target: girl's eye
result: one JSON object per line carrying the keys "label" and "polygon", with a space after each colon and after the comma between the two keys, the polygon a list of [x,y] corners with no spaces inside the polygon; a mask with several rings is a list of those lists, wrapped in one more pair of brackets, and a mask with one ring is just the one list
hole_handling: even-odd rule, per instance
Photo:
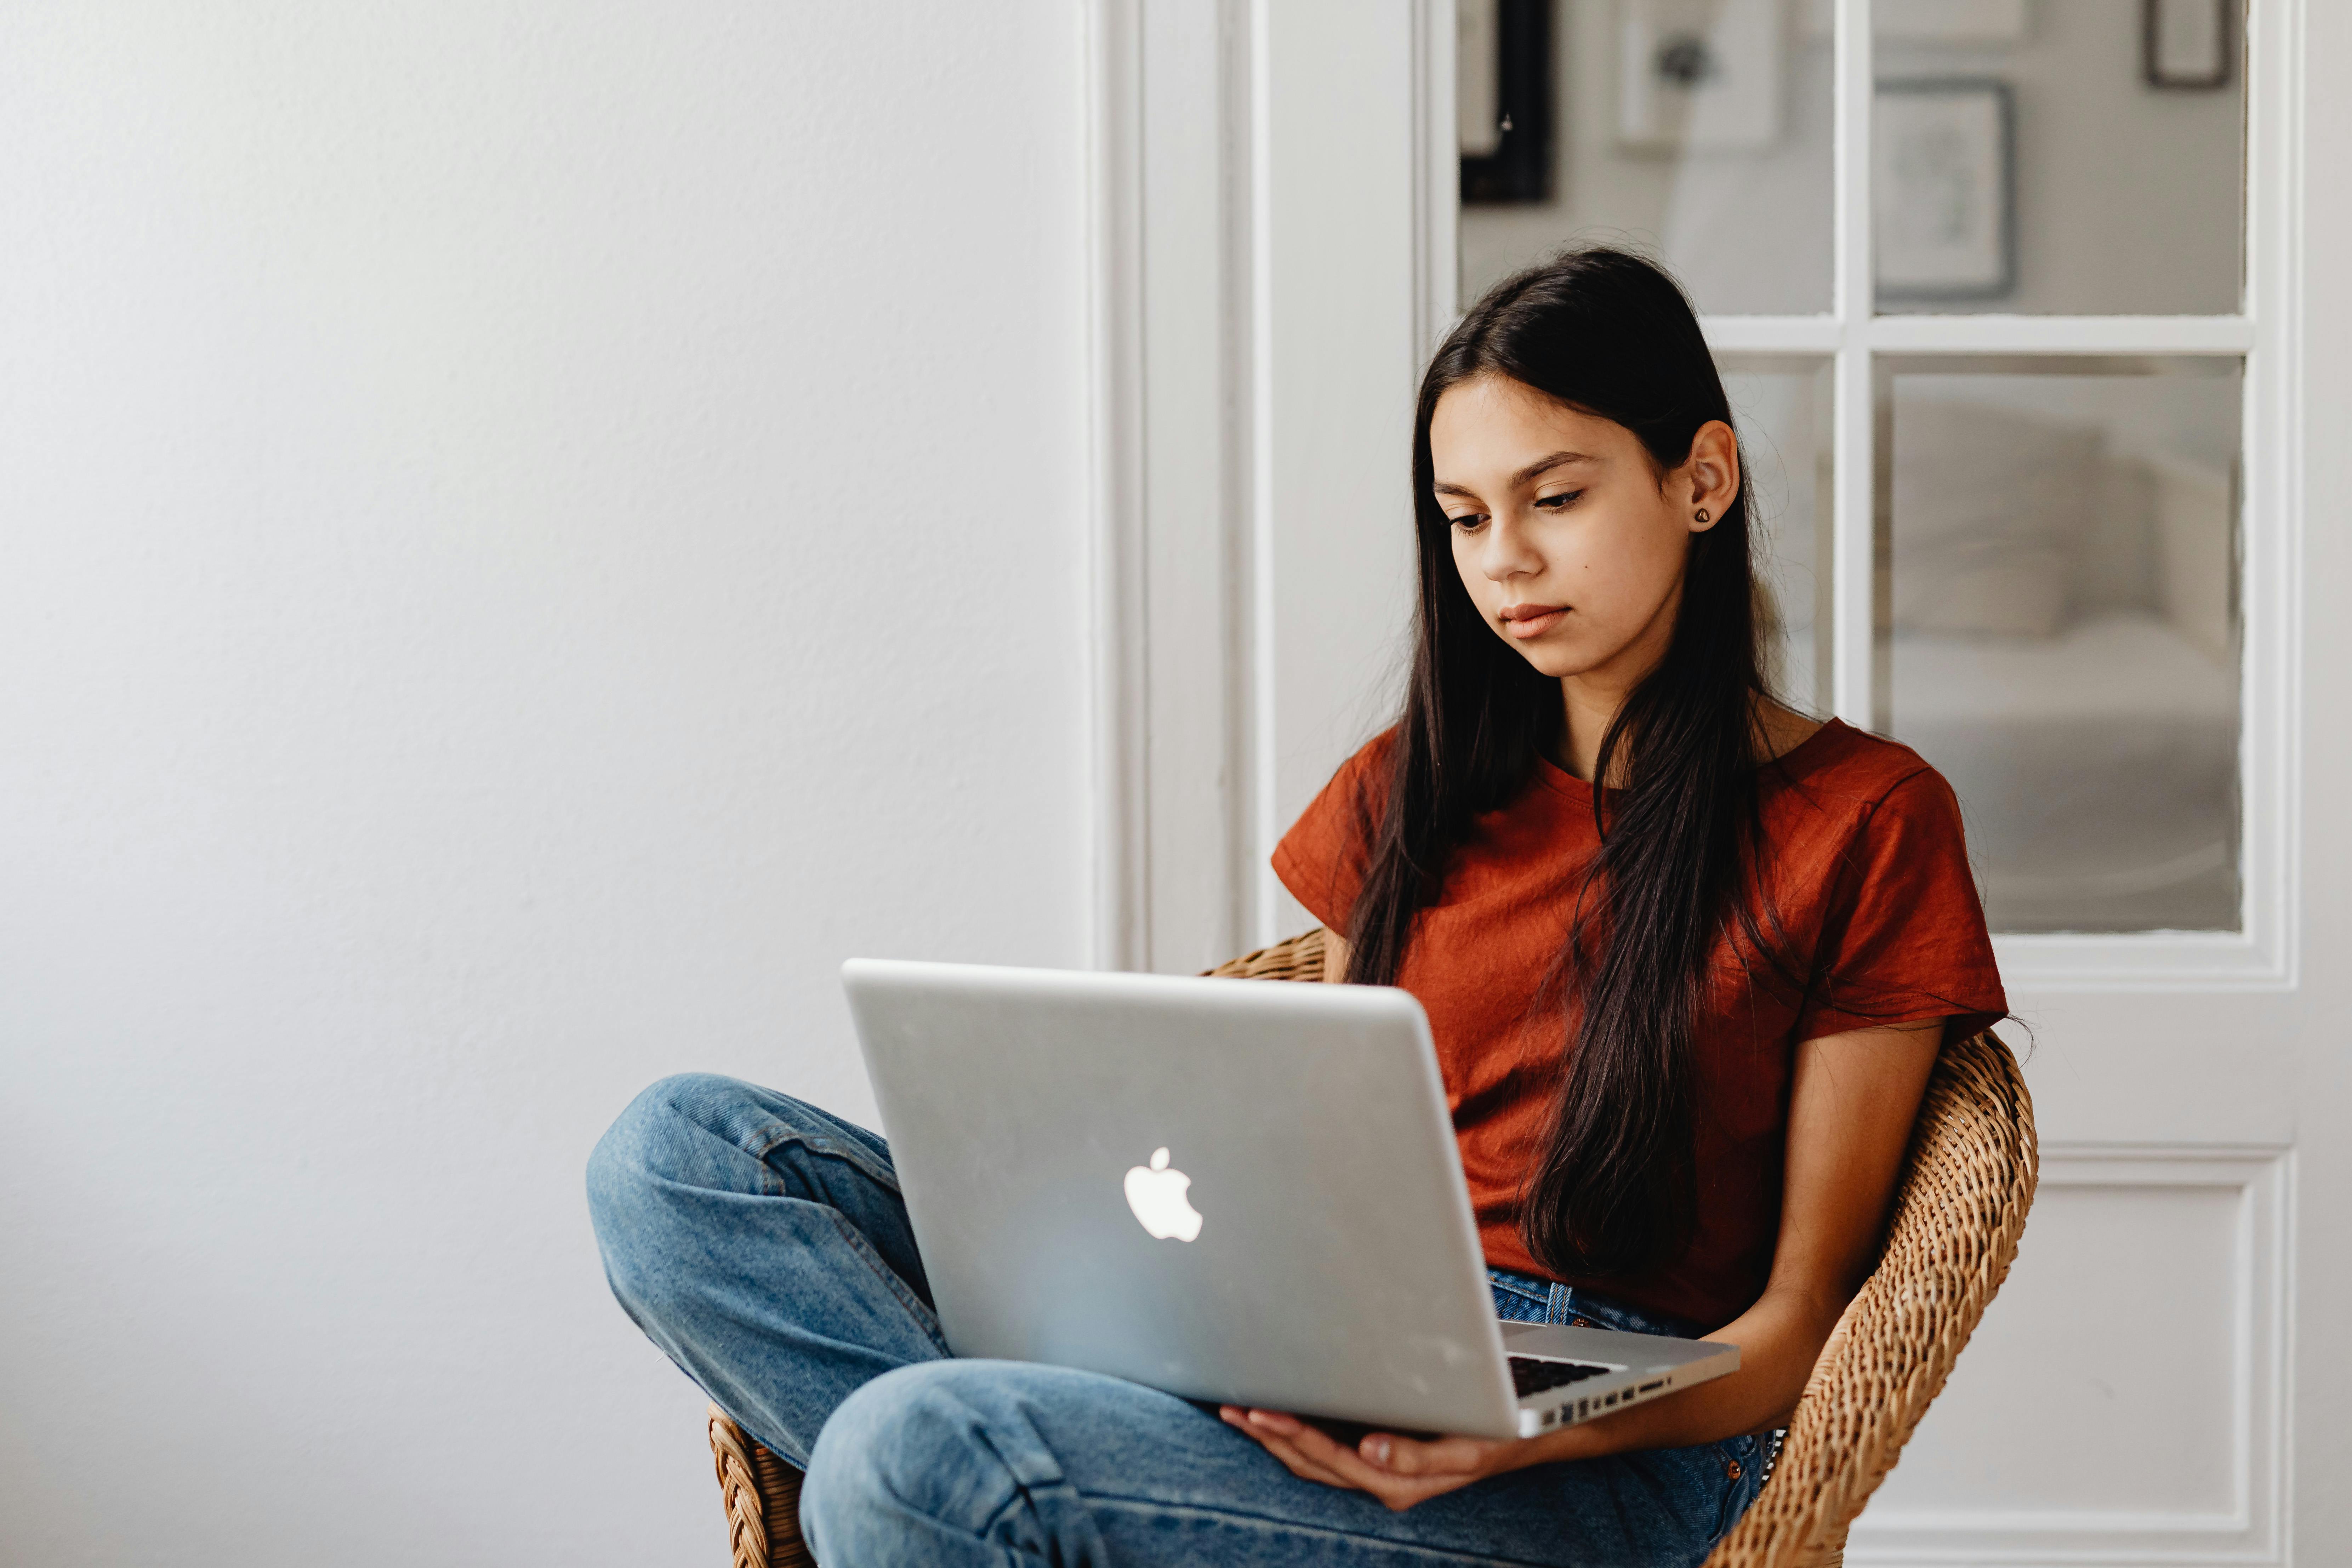
{"label": "girl's eye", "polygon": [[1550,510],[1564,510],[1580,499],[1584,492],[1578,490],[1538,498],[1534,503],[1538,508]]}
{"label": "girl's eye", "polygon": [[1489,519],[1486,513],[1456,515],[1450,517],[1449,521],[1456,528],[1465,531],[1475,531]]}

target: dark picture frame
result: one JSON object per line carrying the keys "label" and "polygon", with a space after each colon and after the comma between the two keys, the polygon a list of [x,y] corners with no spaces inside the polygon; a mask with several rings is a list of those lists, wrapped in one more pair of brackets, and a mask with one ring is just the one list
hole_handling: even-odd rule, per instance
{"label": "dark picture frame", "polygon": [[[2239,0],[2143,0],[2142,52],[2143,78],[2150,87],[2168,90],[2210,90],[2226,87],[2231,79],[2232,42],[2242,17]],[[2203,13],[2211,15],[2211,45],[2210,54],[2201,61],[2168,58],[2164,44],[2169,23]]]}
{"label": "dark picture frame", "polygon": [[1499,140],[1491,154],[1461,156],[1459,200],[1464,205],[1543,204],[1551,198],[1553,162],[1552,0],[1496,0],[1496,58],[1489,67],[1496,73]]}

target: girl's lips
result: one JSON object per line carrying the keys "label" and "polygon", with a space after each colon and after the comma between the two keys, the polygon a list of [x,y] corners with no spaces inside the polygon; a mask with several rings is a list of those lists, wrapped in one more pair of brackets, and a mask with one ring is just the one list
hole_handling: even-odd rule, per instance
{"label": "girl's lips", "polygon": [[1501,614],[1506,635],[1515,639],[1526,640],[1539,637],[1563,622],[1568,613],[1568,607],[1534,605],[1514,605],[1504,608]]}

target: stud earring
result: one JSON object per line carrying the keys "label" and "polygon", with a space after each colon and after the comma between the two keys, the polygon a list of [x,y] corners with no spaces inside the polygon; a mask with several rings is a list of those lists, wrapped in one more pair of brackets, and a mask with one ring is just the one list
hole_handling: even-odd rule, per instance
{"label": "stud earring", "polygon": [[1699,509],[1696,514],[1696,520],[1698,523],[1705,524],[1710,521],[1708,511],[1705,509]]}

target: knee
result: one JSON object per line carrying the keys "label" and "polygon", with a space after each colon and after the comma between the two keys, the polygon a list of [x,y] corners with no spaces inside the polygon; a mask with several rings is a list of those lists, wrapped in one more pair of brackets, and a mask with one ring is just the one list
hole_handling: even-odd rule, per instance
{"label": "knee", "polygon": [[592,1223],[613,1285],[626,1304],[669,1273],[712,1215],[713,1194],[772,1196],[790,1189],[790,1174],[769,1163],[776,1147],[798,1138],[840,1136],[845,1126],[805,1102],[725,1076],[696,1072],[662,1078],[637,1096],[599,1140],[586,1164],[586,1193]]}
{"label": "knee", "polygon": [[801,1500],[802,1524],[821,1561],[863,1562],[870,1556],[859,1543],[876,1535],[900,1542],[940,1529],[957,1536],[982,1533],[1016,1492],[1034,1479],[1022,1458],[1038,1447],[1001,1379],[1007,1369],[1002,1364],[947,1360],[904,1366],[860,1385],[827,1419],[813,1452]]}
{"label": "knee", "polygon": [[677,1074],[658,1080],[635,1098],[593,1147],[586,1168],[586,1193],[592,1224],[611,1284],[631,1311],[669,1268],[668,1253],[678,1245],[677,1226],[695,1189],[714,1184],[729,1124],[740,1117],[740,1105],[757,1092],[749,1085],[716,1074]]}
{"label": "knee", "polygon": [[601,1238],[626,1228],[650,1186],[682,1178],[708,1123],[702,1110],[729,1089],[739,1087],[730,1079],[710,1074],[679,1074],[659,1079],[638,1095],[606,1131],[592,1152],[587,1167],[587,1191],[592,1217]]}

